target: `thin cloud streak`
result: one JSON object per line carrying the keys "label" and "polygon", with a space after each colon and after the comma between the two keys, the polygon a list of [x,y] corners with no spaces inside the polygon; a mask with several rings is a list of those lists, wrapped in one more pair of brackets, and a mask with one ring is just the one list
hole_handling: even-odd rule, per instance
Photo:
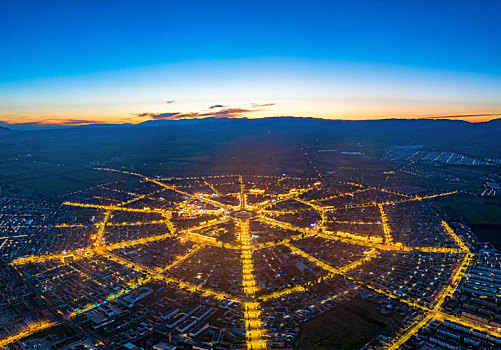
{"label": "thin cloud streak", "polygon": [[269,107],[274,106],[277,104],[275,103],[268,103],[262,104],[252,103],[253,108],[264,107]]}
{"label": "thin cloud streak", "polygon": [[20,129],[50,128],[70,126],[77,126],[95,124],[103,124],[103,121],[97,120],[75,119],[41,119],[43,120],[24,122],[15,123],[0,121],[0,125],[3,125],[9,128]]}
{"label": "thin cloud streak", "polygon": [[161,113],[153,113],[148,112],[144,113],[136,114],[137,117],[141,117],[148,118],[156,120],[165,119],[169,119],[175,117],[175,116],[180,114],[179,112]]}
{"label": "thin cloud streak", "polygon": [[476,114],[458,115],[438,116],[425,117],[422,119],[447,119],[466,118],[484,117],[501,116],[501,112],[500,114],[496,113],[491,113],[493,114]]}

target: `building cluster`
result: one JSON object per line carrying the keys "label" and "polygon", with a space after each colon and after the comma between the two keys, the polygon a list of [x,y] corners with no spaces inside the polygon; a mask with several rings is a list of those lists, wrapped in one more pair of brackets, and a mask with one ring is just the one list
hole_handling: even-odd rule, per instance
{"label": "building cluster", "polygon": [[220,300],[181,290],[174,287],[157,282],[150,283],[148,287],[139,288],[126,296],[122,297],[111,303],[104,304],[87,313],[80,318],[80,323],[91,329],[94,334],[114,348],[123,349],[187,349],[236,348],[245,344],[245,328],[242,321],[242,313],[239,303],[235,302]]}
{"label": "building cluster", "polygon": [[404,345],[403,349],[449,349],[454,350],[463,349],[474,350],[479,349],[492,350],[501,348],[501,338],[490,335],[486,333],[464,325],[460,323],[447,320],[442,321],[438,320],[433,320],[425,327],[419,331],[420,332]]}
{"label": "building cluster", "polygon": [[43,194],[19,190],[5,186],[0,187],[0,260],[8,262],[15,256],[24,252],[30,242],[38,236],[46,234],[46,225],[57,207],[59,202],[57,197]]}
{"label": "building cluster", "polygon": [[146,276],[142,273],[138,272],[102,256],[94,256],[90,258],[76,259],[70,258],[64,261],[53,260],[42,263],[38,262],[22,265],[17,268],[25,275],[30,276],[36,288],[46,295],[57,308],[67,314],[71,314],[98,304],[105,301],[108,297],[130,286]]}
{"label": "building cluster", "polygon": [[475,260],[464,276],[456,292],[455,298],[448,303],[447,306],[451,313],[459,315],[470,322],[490,330],[497,330],[501,329],[501,255],[491,250],[480,250],[477,255]]}
{"label": "building cluster", "polygon": [[452,152],[436,151],[425,150],[423,146],[417,145],[413,145],[409,146],[402,146],[392,147],[386,150],[381,158],[390,160],[399,164],[404,164],[417,161],[429,164],[437,163],[455,165],[478,166],[487,166],[496,164],[496,160],[485,159],[481,159],[460,154]]}
{"label": "building cluster", "polygon": [[407,246],[424,246],[431,247],[452,248],[457,246],[455,241],[446,232],[442,224],[442,220],[434,208],[427,203],[418,201],[408,202],[397,205],[389,205],[385,206],[385,210],[388,214],[390,227],[394,241],[399,242]]}
{"label": "building cluster", "polygon": [[362,280],[373,287],[386,290],[397,296],[430,308],[435,302],[440,292],[450,281],[451,275],[461,258],[460,254],[443,253],[403,252],[383,251],[379,256],[347,273],[358,280]]}

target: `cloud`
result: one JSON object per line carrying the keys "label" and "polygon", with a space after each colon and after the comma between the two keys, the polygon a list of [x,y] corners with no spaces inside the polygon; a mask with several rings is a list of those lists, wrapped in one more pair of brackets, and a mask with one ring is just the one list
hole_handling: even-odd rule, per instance
{"label": "cloud", "polygon": [[[253,108],[270,107],[276,105],[276,103],[268,103],[262,104],[254,103],[250,103],[250,104],[252,107]],[[224,108],[229,107],[224,105],[218,104],[216,104],[211,106],[210,105],[209,109]]]}
{"label": "cloud", "polygon": [[471,114],[467,115],[458,115],[438,116],[434,116],[422,118],[425,119],[444,119],[463,118],[472,118],[476,117],[493,116],[501,116],[501,114]]}
{"label": "cloud", "polygon": [[226,118],[234,118],[243,117],[245,114],[255,112],[259,110],[251,110],[243,108],[228,108],[226,109],[222,109],[218,111],[210,112],[199,114],[202,117]]}
{"label": "cloud", "polygon": [[226,108],[215,111],[211,111],[202,113],[196,112],[185,113],[177,112],[155,113],[148,112],[144,113],[136,114],[136,116],[144,118],[148,118],[152,120],[172,120],[189,119],[214,118],[240,118],[245,116],[246,114],[261,111],[256,109],[236,108]]}
{"label": "cloud", "polygon": [[77,119],[43,119],[38,121],[22,122],[14,123],[10,122],[6,122],[0,121],[0,124],[5,125],[10,128],[17,129],[33,129],[52,128],[72,126],[76,126],[102,123],[102,121],[95,120]]}
{"label": "cloud", "polygon": [[145,113],[135,114],[139,117],[144,117],[156,120],[159,119],[170,119],[175,116],[181,113],[177,112],[161,113],[153,113],[147,112]]}
{"label": "cloud", "polygon": [[277,104],[275,103],[267,103],[263,104],[251,103],[251,104],[253,108],[264,107],[269,107],[274,106]]}
{"label": "cloud", "polygon": [[[199,118],[199,114],[197,113],[176,113],[168,117],[161,118],[161,119],[168,120],[173,120],[190,119],[194,119]],[[168,114],[170,113],[166,113],[164,114]]]}
{"label": "cloud", "polygon": [[102,121],[94,120],[71,119],[65,119],[67,120],[56,120],[46,121],[42,124],[47,125],[84,125],[91,124],[102,123]]}

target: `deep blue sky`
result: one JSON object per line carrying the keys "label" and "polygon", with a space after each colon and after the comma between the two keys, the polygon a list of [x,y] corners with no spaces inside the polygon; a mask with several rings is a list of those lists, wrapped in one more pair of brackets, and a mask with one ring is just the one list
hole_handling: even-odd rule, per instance
{"label": "deep blue sky", "polygon": [[[155,66],[167,67],[176,63],[239,60],[296,60],[307,66],[314,66],[319,62],[336,62],[403,67],[473,75],[496,79],[501,76],[501,1],[276,1],[64,1],[37,1],[1,0],[0,5],[0,88],[9,89],[13,83],[29,84],[38,78],[83,77],[94,74]],[[28,95],[37,94],[32,88]],[[10,104],[7,109],[13,114]]]}

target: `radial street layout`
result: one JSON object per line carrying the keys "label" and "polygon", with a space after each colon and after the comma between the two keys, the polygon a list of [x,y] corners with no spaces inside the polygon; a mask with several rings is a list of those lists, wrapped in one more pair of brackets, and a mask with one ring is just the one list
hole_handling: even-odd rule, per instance
{"label": "radial street layout", "polygon": [[[114,169],[98,169],[138,178],[143,182],[159,189],[140,195],[130,191],[115,190],[111,191],[135,197],[122,202],[109,198],[107,204],[67,201],[62,204],[66,207],[87,208],[104,214],[100,222],[91,224],[73,223],[60,223],[53,226],[60,229],[81,228],[97,228],[97,232],[86,247],[51,254],[22,256],[12,261],[12,266],[60,261],[60,266],[81,259],[93,259],[99,255],[139,273],[143,275],[99,301],[73,311],[69,316],[75,316],[89,311],[123,296],[154,280],[161,280],[173,287],[223,300],[240,302],[243,309],[243,317],[246,333],[246,344],[248,349],[266,349],[269,345],[270,332],[263,327],[261,303],[299,292],[308,293],[312,285],[338,276],[354,283],[356,289],[362,286],[387,297],[410,305],[423,313],[423,317],[403,333],[390,345],[390,349],[397,349],[432,319],[446,319],[467,322],[444,313],[441,307],[446,298],[453,294],[471,260],[472,255],[462,240],[446,222],[442,221],[443,229],[457,245],[453,247],[429,247],[409,246],[393,241],[391,228],[383,206],[424,200],[455,193],[446,193],[419,197],[375,187],[351,183],[345,183],[358,189],[349,192],[327,193],[317,199],[307,198],[311,192],[322,188],[322,183],[314,179],[307,179],[297,187],[286,186],[285,178],[257,177],[267,181],[271,180],[278,186],[285,186],[282,193],[266,194],[262,201],[249,202],[253,182],[247,183],[243,175],[193,177],[176,181],[198,181],[206,187],[206,191],[193,192],[170,183],[171,179],[152,178],[141,174]],[[388,291],[373,287],[351,277],[346,273],[379,256],[382,251],[465,254],[432,309],[398,296]],[[286,287],[274,292],[257,296],[258,288],[252,251],[263,249],[273,249],[286,246],[296,255],[324,269],[328,274],[322,278]],[[242,267],[242,296],[209,288],[195,282],[182,280],[170,274],[170,269],[190,263],[188,259],[201,251],[205,247],[238,253]],[[115,252],[115,250],[143,246],[166,239],[196,243],[183,254],[175,256],[167,266],[154,268],[142,265]],[[316,239],[373,249],[365,252],[363,257],[336,268],[295,246],[295,240]],[[363,193],[368,190],[379,191],[400,197],[393,201],[373,201],[336,207],[323,204],[328,200]],[[376,207],[380,214],[380,220],[374,217],[371,221],[328,220],[326,215],[340,209]],[[142,225],[160,225],[164,231],[134,239],[116,240],[112,243],[107,237],[111,228],[116,231]],[[332,221],[349,225],[370,224],[381,224],[383,235],[365,236],[357,232],[329,231],[328,226]],[[143,200],[154,200],[165,191],[183,196],[182,201],[167,210],[153,205],[141,206]],[[250,229],[251,224],[265,226],[272,231],[278,228],[288,233],[284,236],[257,242]],[[294,221],[290,222],[280,219],[281,215],[294,215],[305,211],[317,212],[319,220],[313,225],[303,227]],[[172,217],[186,211],[193,217],[204,215],[213,217],[187,227],[178,227],[180,221],[174,221]],[[154,218],[127,222],[109,222],[114,212],[135,215],[161,215],[163,219]],[[217,228],[236,225],[234,242],[221,240],[215,233]],[[238,203],[230,204],[223,197],[238,198]],[[224,186],[233,185],[235,190],[228,192]],[[301,178],[287,178],[286,180],[302,182]],[[220,188],[217,181],[225,181]],[[187,206],[192,209],[179,209]]]}

